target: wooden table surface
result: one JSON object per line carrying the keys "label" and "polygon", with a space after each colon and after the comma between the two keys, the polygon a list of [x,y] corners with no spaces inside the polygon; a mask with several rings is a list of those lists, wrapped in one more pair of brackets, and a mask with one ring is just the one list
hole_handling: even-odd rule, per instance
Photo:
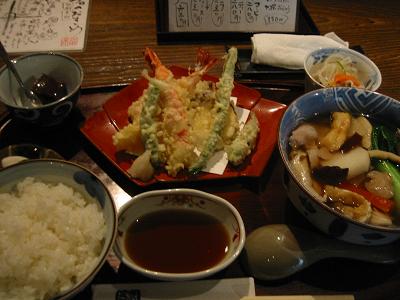
{"label": "wooden table surface", "polygon": [[[194,62],[197,44],[159,45],[157,43],[154,1],[138,0],[134,1],[120,0],[97,0],[91,2],[90,16],[86,48],[84,52],[71,54],[82,64],[85,71],[84,87],[99,86],[123,83],[128,83],[139,76],[142,69],[146,66],[142,55],[144,47],[151,47],[156,50],[166,65],[175,64],[186,66]],[[400,99],[400,90],[398,82],[398,71],[400,67],[400,3],[395,0],[389,0],[382,2],[371,0],[358,1],[354,0],[305,0],[304,4],[321,33],[335,32],[343,39],[349,42],[351,46],[360,45],[368,57],[372,59],[381,70],[383,81],[379,91],[396,99]],[[225,46],[223,42],[219,44],[200,44],[214,55],[221,56],[225,50]],[[213,71],[218,74],[219,68]]]}
{"label": "wooden table surface", "polygon": [[[154,48],[166,65],[178,65],[187,66],[194,63],[196,51],[199,46],[207,49],[215,56],[222,56],[229,41],[216,43],[161,45],[157,43],[154,1],[142,0],[96,0],[91,2],[86,49],[82,52],[68,53],[79,61],[84,70],[85,76],[83,84],[84,89],[116,85],[124,85],[139,77],[142,69],[146,67],[142,52],[145,46]],[[377,1],[373,0],[305,0],[304,4],[322,35],[332,30],[352,46],[361,46],[363,50],[376,64],[381,70],[383,81],[379,92],[400,100],[399,72],[400,68],[400,3],[396,0]],[[316,263],[305,270],[285,279],[274,281],[255,280],[257,295],[352,294],[357,300],[368,299],[400,299],[400,264],[381,265],[340,258],[331,258]],[[247,234],[262,225],[276,223],[288,223],[314,230],[294,209],[288,200],[281,182],[283,166],[276,149],[261,177],[254,180],[235,180],[179,185],[192,187],[216,194],[227,199],[240,211],[245,222]],[[107,160],[85,141],[70,139],[70,146],[67,150],[63,145],[68,137],[75,137],[76,132],[71,133],[67,128],[60,132],[47,132],[47,136],[42,135],[36,140],[30,137],[5,134],[0,139],[0,145],[21,142],[36,142],[51,146],[69,159],[82,164],[94,171],[106,183],[116,200],[122,203],[130,197],[146,189],[136,187],[117,172]],[[116,275],[106,263],[92,283],[109,283],[146,281],[147,280],[122,266]],[[107,95],[86,93],[80,100],[79,109],[91,111],[99,106]],[[293,91],[289,88],[281,93],[267,92],[267,96],[273,100],[288,103],[301,93],[301,86]],[[250,276],[243,270],[241,262],[237,261],[215,278]],[[90,299],[90,287],[76,297],[76,299]],[[221,65],[212,70],[213,75],[218,75],[221,70]]]}

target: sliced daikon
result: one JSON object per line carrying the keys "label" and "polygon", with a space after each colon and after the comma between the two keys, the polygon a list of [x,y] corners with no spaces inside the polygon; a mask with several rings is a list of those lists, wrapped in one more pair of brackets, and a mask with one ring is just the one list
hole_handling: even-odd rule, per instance
{"label": "sliced daikon", "polygon": [[346,167],[349,171],[346,179],[350,179],[362,174],[368,172],[370,165],[370,159],[368,151],[361,147],[357,147],[345,153],[335,153],[330,159],[325,161],[321,161],[321,166],[336,166],[346,170]]}

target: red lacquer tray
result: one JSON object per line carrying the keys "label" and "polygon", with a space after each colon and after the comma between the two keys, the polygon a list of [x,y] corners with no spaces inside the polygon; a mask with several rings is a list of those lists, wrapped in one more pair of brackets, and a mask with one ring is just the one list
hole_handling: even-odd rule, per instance
{"label": "red lacquer tray", "polygon": [[[169,176],[165,171],[161,170],[157,172],[152,180],[145,182],[130,177],[127,171],[131,165],[133,160],[127,158],[118,154],[112,142],[112,136],[121,128],[128,124],[127,108],[141,96],[148,83],[146,79],[140,79],[135,81],[110,98],[103,106],[103,110],[97,112],[86,120],[80,130],[93,145],[100,151],[126,176],[139,186],[147,186],[160,181],[175,182],[193,180],[203,180],[218,179],[238,177],[256,177],[260,176],[268,162],[276,143],[279,122],[286,107],[285,105],[262,98],[258,91],[236,83],[231,95],[237,97],[237,105],[244,108],[249,109],[255,113],[260,123],[260,132],[256,147],[253,152],[240,167],[232,167],[229,164],[224,173],[220,175],[202,172],[194,176],[183,172],[176,177]],[[175,76],[179,77],[187,74],[187,70],[173,65],[171,69]],[[203,79],[216,82],[218,78],[207,75]]]}

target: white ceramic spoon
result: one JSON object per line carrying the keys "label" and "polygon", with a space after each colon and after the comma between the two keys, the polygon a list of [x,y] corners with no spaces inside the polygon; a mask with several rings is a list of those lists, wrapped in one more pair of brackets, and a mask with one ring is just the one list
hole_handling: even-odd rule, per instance
{"label": "white ceramic spoon", "polygon": [[272,280],[284,278],[293,274],[322,259],[332,257],[339,257],[348,258],[377,263],[393,263],[400,260],[400,243],[397,242],[390,245],[378,246],[364,246],[354,245],[336,240],[317,233],[294,227],[283,224],[272,224],[261,227],[250,233],[246,240],[245,246],[241,258],[242,262],[249,273],[255,278],[265,280]]}

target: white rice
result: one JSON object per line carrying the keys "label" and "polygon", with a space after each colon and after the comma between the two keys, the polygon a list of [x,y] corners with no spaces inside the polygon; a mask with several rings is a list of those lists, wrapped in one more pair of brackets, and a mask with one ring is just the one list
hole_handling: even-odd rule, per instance
{"label": "white rice", "polygon": [[96,203],[88,203],[80,193],[63,184],[51,185],[28,177],[18,184],[14,192],[0,194],[0,299],[46,299],[70,288],[94,268],[98,261],[98,256],[102,249],[106,228],[103,214]]}

